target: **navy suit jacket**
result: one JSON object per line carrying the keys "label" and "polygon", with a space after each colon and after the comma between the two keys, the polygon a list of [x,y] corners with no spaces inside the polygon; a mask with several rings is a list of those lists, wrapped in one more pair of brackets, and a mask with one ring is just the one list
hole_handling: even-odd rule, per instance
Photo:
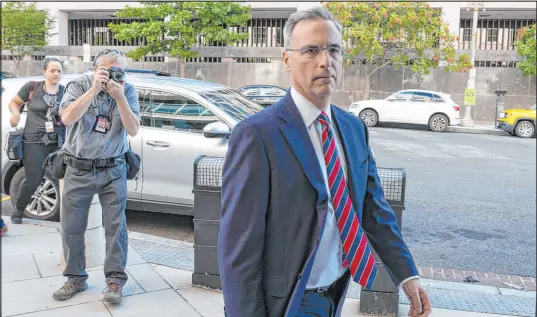
{"label": "navy suit jacket", "polygon": [[[328,193],[325,186],[321,168],[305,125],[289,92],[279,102],[242,121],[235,126],[229,139],[229,146],[223,169],[222,204],[218,249],[218,259],[226,312],[227,317],[295,317],[309,277],[327,215]],[[362,227],[374,249],[385,265],[396,286],[404,279],[418,274],[414,261],[401,235],[394,212],[386,201],[368,141],[368,130],[360,119],[331,104],[333,120],[340,135],[348,169],[347,174],[350,195]],[[341,299],[338,310],[339,317],[343,301]]]}

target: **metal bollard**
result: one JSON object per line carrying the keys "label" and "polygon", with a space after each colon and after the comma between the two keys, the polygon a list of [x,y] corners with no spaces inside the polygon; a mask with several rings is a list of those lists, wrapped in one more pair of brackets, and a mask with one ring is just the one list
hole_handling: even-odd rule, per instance
{"label": "metal bollard", "polygon": [[[390,316],[397,317],[399,310],[399,289],[393,282],[389,276],[384,265],[380,260],[375,251],[374,254],[378,268],[378,272],[377,277],[371,290],[361,289],[359,313],[362,313],[381,316]],[[399,228],[402,228],[402,215],[404,208],[404,202],[406,182],[406,173],[405,169],[395,168],[382,168],[378,167],[378,172],[384,191],[386,199],[395,213]]]}
{"label": "metal bollard", "polygon": [[193,189],[194,197],[194,271],[192,275],[192,286],[201,286],[214,289],[221,289],[217,251],[217,243],[220,224],[221,200],[222,170],[225,158],[221,157],[211,157],[202,155],[197,157],[194,163],[194,185]]}

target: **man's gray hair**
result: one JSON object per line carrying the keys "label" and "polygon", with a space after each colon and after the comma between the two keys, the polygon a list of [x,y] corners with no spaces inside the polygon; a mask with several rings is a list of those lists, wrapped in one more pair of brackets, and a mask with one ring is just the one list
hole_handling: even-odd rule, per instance
{"label": "man's gray hair", "polygon": [[101,51],[95,58],[93,63],[94,67],[99,65],[101,59],[105,57],[110,58],[114,61],[116,61],[122,58],[125,63],[126,61],[126,57],[124,53],[120,50],[116,49],[106,49],[102,51]]}
{"label": "man's gray hair", "polygon": [[342,26],[333,16],[328,10],[321,6],[316,6],[314,7],[298,11],[290,15],[290,16],[285,25],[283,34],[284,36],[284,48],[287,49],[289,48],[291,40],[291,36],[295,26],[301,21],[306,20],[319,20],[319,19],[333,22],[337,28],[340,33],[342,33]]}

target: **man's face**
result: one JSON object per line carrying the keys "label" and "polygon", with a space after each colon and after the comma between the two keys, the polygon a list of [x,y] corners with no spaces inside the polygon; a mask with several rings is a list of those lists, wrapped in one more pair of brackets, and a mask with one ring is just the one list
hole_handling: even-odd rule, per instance
{"label": "man's face", "polygon": [[98,64],[94,69],[93,71],[95,75],[95,73],[100,67],[104,67],[107,69],[109,69],[113,67],[121,69],[125,69],[126,65],[125,59],[123,58],[119,58],[115,60],[115,59],[111,57],[104,56],[102,57],[101,57]]}
{"label": "man's face", "polygon": [[292,33],[289,47],[290,51],[283,53],[284,61],[288,70],[291,74],[291,80],[294,88],[311,101],[325,100],[333,94],[340,79],[342,72],[342,58],[341,54],[342,36],[333,22],[320,19],[316,20],[304,20],[297,23]]}

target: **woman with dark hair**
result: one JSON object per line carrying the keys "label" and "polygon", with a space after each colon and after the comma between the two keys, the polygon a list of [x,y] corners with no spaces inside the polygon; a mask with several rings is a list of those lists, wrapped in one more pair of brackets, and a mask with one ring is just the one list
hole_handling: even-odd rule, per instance
{"label": "woman with dark hair", "polygon": [[23,162],[26,177],[16,198],[14,211],[11,217],[12,224],[21,224],[24,212],[34,193],[43,180],[45,171],[42,166],[45,159],[49,154],[59,149],[59,139],[56,127],[60,125],[57,112],[65,87],[59,84],[62,76],[63,68],[61,61],[55,58],[46,58],[43,62],[43,74],[46,80],[38,82],[31,81],[25,84],[13,98],[8,106],[11,113],[10,123],[12,127],[16,127],[20,120],[20,116],[23,106],[27,106],[27,118],[24,126],[23,143]]}

